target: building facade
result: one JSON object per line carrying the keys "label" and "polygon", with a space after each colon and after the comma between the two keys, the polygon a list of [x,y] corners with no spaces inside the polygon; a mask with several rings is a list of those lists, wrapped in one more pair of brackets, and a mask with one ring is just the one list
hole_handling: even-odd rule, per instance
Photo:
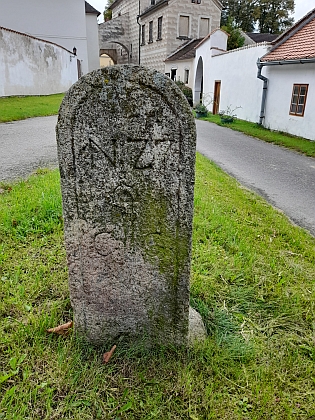
{"label": "building facade", "polygon": [[111,5],[112,13],[112,20],[99,25],[100,41],[101,50],[112,47],[112,56],[116,54],[115,63],[119,64],[128,62],[143,65],[165,73],[165,61],[169,55],[189,41],[195,39],[202,38],[220,26],[220,21],[222,6],[219,0],[117,0]]}
{"label": "building facade", "polygon": [[52,1],[48,0],[16,0],[4,1],[1,1],[0,26],[8,29],[26,34],[58,45],[72,52],[75,46],[77,53],[77,57],[80,61],[81,70],[83,74],[100,67],[99,66],[98,26],[97,21],[98,12],[83,0]]}

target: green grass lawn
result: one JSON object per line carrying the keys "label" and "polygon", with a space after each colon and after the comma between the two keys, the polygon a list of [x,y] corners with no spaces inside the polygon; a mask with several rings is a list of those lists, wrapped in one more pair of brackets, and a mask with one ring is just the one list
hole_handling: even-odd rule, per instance
{"label": "green grass lawn", "polygon": [[88,346],[70,334],[66,337],[48,335],[45,329],[73,319],[69,302],[58,171],[40,171],[26,181],[11,185],[2,185],[0,192],[0,356],[0,419],[114,419],[202,420],[206,419],[253,420],[315,419],[315,240],[303,230],[291,224],[284,215],[274,209],[255,194],[244,188],[201,155],[197,156],[191,290],[191,303],[202,314],[209,335],[206,341],[189,349],[157,348],[145,352],[141,347],[126,348],[120,343],[109,365],[101,365],[101,355],[109,349]]}
{"label": "green grass lawn", "polygon": [[201,118],[204,120],[215,123],[218,125],[235,130],[256,138],[295,150],[306,155],[311,157],[315,157],[315,141],[311,141],[303,138],[294,136],[287,133],[272,131],[263,127],[258,124],[242,120],[237,119],[232,123],[222,123],[219,115],[214,115],[209,112],[207,117]]}
{"label": "green grass lawn", "polygon": [[0,98],[0,122],[8,122],[18,120],[27,119],[25,118],[44,116],[53,115],[58,113],[59,107],[64,95],[63,93],[59,94],[44,96],[6,97]]}

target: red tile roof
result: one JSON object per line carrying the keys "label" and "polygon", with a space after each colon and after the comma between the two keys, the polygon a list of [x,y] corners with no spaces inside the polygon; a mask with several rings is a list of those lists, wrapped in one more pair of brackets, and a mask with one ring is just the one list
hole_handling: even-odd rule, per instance
{"label": "red tile roof", "polygon": [[304,59],[315,58],[315,9],[312,11],[286,32],[279,37],[274,43],[275,45],[271,50],[271,51],[261,58],[261,62]]}

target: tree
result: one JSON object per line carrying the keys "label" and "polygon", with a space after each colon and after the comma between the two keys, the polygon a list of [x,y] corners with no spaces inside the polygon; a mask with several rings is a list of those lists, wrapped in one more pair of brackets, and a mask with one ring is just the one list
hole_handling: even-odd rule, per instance
{"label": "tree", "polygon": [[258,27],[259,32],[276,33],[281,33],[295,22],[289,15],[294,12],[295,3],[294,0],[223,0],[223,9],[221,17],[221,26],[227,26],[228,18],[232,19],[234,25],[246,32],[251,32]]}
{"label": "tree", "polygon": [[107,4],[103,13],[104,17],[104,20],[105,22],[112,19],[112,12],[109,8],[109,6],[113,4],[115,0],[107,0]]}
{"label": "tree", "polygon": [[243,35],[242,37],[241,31],[240,29],[236,27],[231,18],[228,18],[227,22],[228,23],[220,28],[230,35],[227,42],[227,50],[230,50],[242,47],[244,45],[245,39]]}
{"label": "tree", "polygon": [[293,13],[295,5],[293,0],[260,0],[259,4],[256,9],[257,16],[258,20],[258,24],[259,32],[264,33],[278,34],[284,31],[294,23],[294,19],[289,17],[290,12]]}
{"label": "tree", "polygon": [[221,26],[228,26],[228,20],[230,19],[234,26],[240,28],[246,32],[252,32],[255,28],[255,20],[256,22],[255,13],[255,9],[257,0],[222,0],[223,8],[221,16]]}

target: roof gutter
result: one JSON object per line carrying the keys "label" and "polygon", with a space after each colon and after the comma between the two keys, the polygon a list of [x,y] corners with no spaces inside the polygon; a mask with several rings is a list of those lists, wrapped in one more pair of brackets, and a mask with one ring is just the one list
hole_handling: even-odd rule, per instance
{"label": "roof gutter", "polygon": [[259,125],[262,125],[263,121],[265,117],[265,108],[267,95],[268,83],[268,78],[262,75],[262,70],[264,66],[286,65],[293,64],[302,64],[315,63],[315,56],[314,58],[306,59],[285,60],[275,61],[260,61],[260,59],[258,59],[257,64],[258,70],[257,74],[257,78],[258,78],[263,81],[263,91],[262,98],[260,115],[259,120]]}

